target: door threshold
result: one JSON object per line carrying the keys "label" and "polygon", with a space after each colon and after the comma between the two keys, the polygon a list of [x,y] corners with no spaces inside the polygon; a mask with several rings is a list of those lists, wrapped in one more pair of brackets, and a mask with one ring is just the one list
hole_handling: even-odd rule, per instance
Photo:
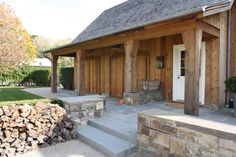
{"label": "door threshold", "polygon": [[179,102],[175,101],[176,102],[171,101],[173,102],[166,102],[165,106],[166,105],[171,107],[180,108],[184,108],[184,103],[183,102]]}

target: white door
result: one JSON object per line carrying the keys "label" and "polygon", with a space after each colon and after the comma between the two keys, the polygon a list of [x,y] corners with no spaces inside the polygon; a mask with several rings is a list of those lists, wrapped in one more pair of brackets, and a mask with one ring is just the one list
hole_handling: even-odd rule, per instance
{"label": "white door", "polygon": [[[173,101],[184,102],[185,92],[185,49],[184,45],[176,45],[174,46],[173,59]],[[201,54],[200,72],[199,85],[199,100],[202,105],[204,104],[205,92],[205,43],[202,43]]]}

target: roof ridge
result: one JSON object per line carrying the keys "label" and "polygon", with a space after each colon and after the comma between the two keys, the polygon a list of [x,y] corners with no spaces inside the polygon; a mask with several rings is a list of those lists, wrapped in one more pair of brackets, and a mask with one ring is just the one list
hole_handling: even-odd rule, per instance
{"label": "roof ridge", "polygon": [[124,5],[123,4],[128,2],[129,1],[131,0],[127,0],[119,4],[107,9],[102,12],[103,14],[105,12],[113,9],[120,6],[120,5]]}

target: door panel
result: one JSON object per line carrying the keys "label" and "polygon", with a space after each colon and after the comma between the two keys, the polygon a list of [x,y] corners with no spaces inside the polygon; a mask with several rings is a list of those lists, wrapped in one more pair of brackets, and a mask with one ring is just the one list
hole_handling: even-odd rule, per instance
{"label": "door panel", "polygon": [[115,56],[111,57],[110,62],[110,94],[112,97],[116,97],[121,98],[123,97],[124,87],[124,69],[125,57],[122,55],[118,55],[120,56]]}
{"label": "door panel", "polygon": [[147,54],[139,54],[137,58],[137,87],[138,91],[142,91],[142,88],[140,82],[142,80],[148,80],[149,78],[149,55]]}
{"label": "door panel", "polygon": [[85,90],[87,94],[100,94],[101,92],[101,61],[100,57],[87,57],[85,61]]}
{"label": "door panel", "polygon": [[[185,93],[185,49],[184,45],[176,45],[175,47],[174,45],[173,64],[173,101],[184,101]],[[200,68],[199,87],[199,102],[203,105],[204,105],[205,97],[205,63],[206,65],[205,57],[206,53],[205,47],[205,43],[203,42],[201,47],[200,62]]]}

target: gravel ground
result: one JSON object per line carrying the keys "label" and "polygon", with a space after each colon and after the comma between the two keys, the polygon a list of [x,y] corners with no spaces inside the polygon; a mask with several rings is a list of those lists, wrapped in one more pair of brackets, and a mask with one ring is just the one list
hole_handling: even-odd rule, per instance
{"label": "gravel ground", "polygon": [[17,156],[19,157],[106,157],[99,152],[82,142],[78,140],[74,140],[67,142],[58,144],[54,146],[49,147],[30,152],[22,155]]}

